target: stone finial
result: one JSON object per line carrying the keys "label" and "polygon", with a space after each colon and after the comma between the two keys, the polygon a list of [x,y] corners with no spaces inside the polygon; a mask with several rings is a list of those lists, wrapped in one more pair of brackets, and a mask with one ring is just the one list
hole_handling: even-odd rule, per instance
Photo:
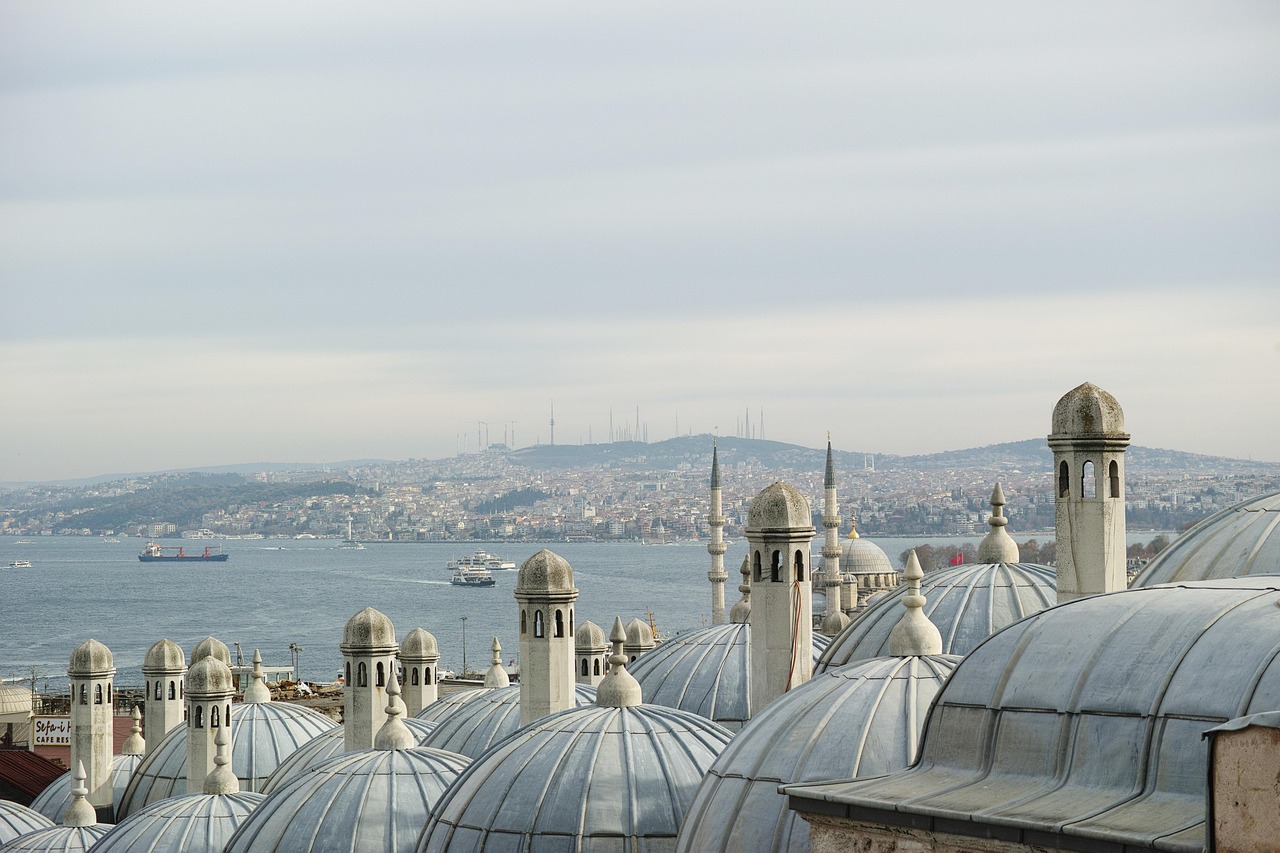
{"label": "stone finial", "polygon": [[417,738],[403,722],[404,705],[400,698],[401,693],[396,669],[393,665],[387,685],[388,704],[386,708],[387,719],[376,734],[374,741],[374,749],[386,751],[413,748],[417,746]]}
{"label": "stone finial", "polygon": [[252,682],[245,690],[243,696],[243,703],[266,703],[272,701],[270,689],[266,686],[260,651],[255,649],[253,659]]}
{"label": "stone finial", "polygon": [[121,745],[121,755],[144,755],[146,747],[145,741],[142,736],[141,715],[139,707],[135,705],[131,713],[132,720],[131,733]]}
{"label": "stone finial", "polygon": [[860,537],[856,528],[856,519],[851,512],[850,519],[850,531],[846,538],[851,539],[859,539]]}
{"label": "stone finial", "polygon": [[744,558],[740,570],[742,580],[739,589],[741,596],[740,600],[731,608],[730,622],[736,624],[744,624],[749,621],[751,606],[750,596],[751,592],[750,579],[751,570],[748,556]]}
{"label": "stone finial", "polygon": [[97,823],[96,809],[86,800],[89,792],[86,786],[87,775],[82,761],[77,761],[73,776],[73,785],[71,789],[72,800],[62,818],[62,825],[77,827],[91,826]]}
{"label": "stone finial", "polygon": [[207,795],[232,794],[240,792],[240,784],[239,780],[231,769],[230,744],[230,725],[223,725],[218,728],[214,741],[216,750],[214,758],[215,769],[204,779],[203,793]]}
{"label": "stone finial", "polygon": [[626,632],[620,617],[615,617],[615,622],[610,635],[612,646],[612,654],[608,657],[609,671],[598,686],[596,705],[603,707],[632,707],[642,703],[642,693],[640,684],[626,669],[628,658],[623,652],[623,645],[626,640]]}
{"label": "stone finial", "polygon": [[990,499],[992,514],[988,521],[991,529],[979,544],[977,551],[977,558],[980,563],[1017,563],[1021,559],[1018,547],[1006,530],[1007,520],[1003,514],[1003,508],[1006,504],[1000,483],[996,482]]}
{"label": "stone finial", "polygon": [[903,576],[909,589],[903,599],[906,611],[889,635],[889,655],[901,657],[926,655],[942,653],[942,642],[939,630],[922,611],[927,599],[921,594],[921,581],[923,574],[916,552],[912,549]]}
{"label": "stone finial", "polygon": [[484,676],[483,687],[488,688],[498,688],[510,686],[510,679],[502,664],[501,647],[498,637],[494,636],[491,648],[492,650],[491,665]]}

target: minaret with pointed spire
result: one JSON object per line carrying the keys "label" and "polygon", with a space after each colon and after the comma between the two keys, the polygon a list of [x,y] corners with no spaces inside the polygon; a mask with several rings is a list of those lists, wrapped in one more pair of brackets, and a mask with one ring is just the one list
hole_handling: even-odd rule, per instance
{"label": "minaret with pointed spire", "polygon": [[991,529],[979,544],[977,550],[977,558],[979,563],[1017,563],[1020,559],[1019,547],[1006,530],[1007,520],[1002,513],[1006,502],[1000,483],[996,482],[990,500],[993,512],[987,521]]}
{"label": "minaret with pointed spire", "polygon": [[723,537],[723,530],[726,520],[723,514],[721,476],[718,461],[718,450],[713,438],[713,455],[710,485],[710,511],[707,517],[707,521],[710,531],[710,541],[707,547],[708,552],[711,556],[711,568],[707,575],[711,585],[711,608],[713,625],[726,624],[726,615],[724,586],[728,576],[724,568],[724,555],[727,549]]}
{"label": "minaret with pointed spire", "polygon": [[187,742],[187,793],[198,793],[204,790],[205,779],[215,770],[216,740],[220,728],[230,726],[231,704],[234,691],[231,669],[217,655],[209,655],[193,663],[187,674],[187,696],[189,707]]}
{"label": "minaret with pointed spire", "polygon": [[407,714],[413,716],[438,699],[438,662],[440,657],[436,638],[421,627],[416,627],[406,635],[400,646],[399,657],[403,672],[401,691]]}
{"label": "minaret with pointed spire", "polygon": [[491,665],[485,675],[483,682],[483,688],[501,688],[510,686],[510,679],[502,664],[501,647],[499,640],[495,635],[491,648],[492,652]]}
{"label": "minaret with pointed spire", "polygon": [[86,770],[87,802],[109,821],[112,817],[114,791],[111,777],[113,760],[113,683],[116,670],[110,650],[97,640],[89,639],[78,645],[71,654],[67,673],[71,692],[70,720],[72,733],[70,756],[72,767],[81,762]]}
{"label": "minaret with pointed spire", "polygon": [[167,733],[185,722],[184,680],[187,669],[185,654],[177,644],[167,639],[161,639],[151,646],[144,657],[142,672],[146,688],[144,715],[146,727],[148,754],[157,747]]}
{"label": "minaret with pointed spire", "polygon": [[903,577],[907,585],[907,593],[902,600],[907,611],[889,634],[889,655],[894,656],[912,656],[938,654],[942,653],[941,633],[922,611],[926,601],[921,592],[921,580],[924,575],[914,549],[910,553]]}
{"label": "minaret with pointed spire", "polygon": [[608,659],[609,671],[597,687],[596,704],[601,707],[635,707],[643,702],[641,685],[627,669],[628,657],[622,649],[626,639],[626,633],[620,617],[616,617],[610,636],[612,652]]}
{"label": "minaret with pointed spire", "polygon": [[828,439],[824,485],[824,503],[823,522],[825,537],[821,552],[823,559],[823,570],[821,581],[826,600],[821,629],[824,634],[833,636],[844,628],[848,621],[841,609],[841,594],[842,576],[840,568],[839,513],[832,444],[828,433]]}

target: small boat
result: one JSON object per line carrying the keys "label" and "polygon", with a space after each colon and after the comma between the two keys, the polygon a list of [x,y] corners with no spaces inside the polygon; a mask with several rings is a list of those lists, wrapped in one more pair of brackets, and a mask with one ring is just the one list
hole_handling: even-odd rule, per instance
{"label": "small boat", "polygon": [[454,585],[469,587],[495,587],[495,580],[489,570],[483,567],[459,566],[455,570],[450,582]]}
{"label": "small boat", "polygon": [[474,568],[482,568],[488,571],[513,570],[517,567],[514,562],[505,560],[482,549],[475,550],[474,554],[450,561],[445,565],[448,570],[455,570],[461,567]]}
{"label": "small boat", "polygon": [[33,563],[29,560],[20,559],[18,560],[13,560],[8,563],[8,568],[31,568]]}
{"label": "small boat", "polygon": [[153,542],[147,544],[138,558],[141,562],[164,561],[189,561],[193,562],[212,561],[228,561],[229,555],[222,552],[220,546],[206,546],[201,554],[187,554],[183,547],[163,547]]}

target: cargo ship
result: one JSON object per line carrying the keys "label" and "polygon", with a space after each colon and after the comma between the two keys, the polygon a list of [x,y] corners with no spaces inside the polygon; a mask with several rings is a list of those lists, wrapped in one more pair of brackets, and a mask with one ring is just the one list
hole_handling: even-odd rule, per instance
{"label": "cargo ship", "polygon": [[155,543],[148,543],[138,558],[141,562],[164,561],[225,561],[229,558],[228,554],[221,552],[220,546],[206,546],[201,554],[187,554],[182,546],[168,547],[163,547]]}

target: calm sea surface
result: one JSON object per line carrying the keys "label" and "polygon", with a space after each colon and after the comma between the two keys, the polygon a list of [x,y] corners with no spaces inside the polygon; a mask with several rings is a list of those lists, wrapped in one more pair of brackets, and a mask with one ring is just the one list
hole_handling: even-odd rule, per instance
{"label": "calm sea surface", "polygon": [[[168,637],[188,652],[202,638],[213,635],[233,649],[238,642],[247,662],[257,647],[268,665],[289,665],[291,643],[301,647],[300,674],[309,681],[331,681],[342,663],[339,645],[346,620],[367,605],[389,615],[400,638],[416,626],[430,631],[440,643],[442,668],[462,670],[464,616],[467,664],[482,671],[488,664],[493,636],[502,644],[504,661],[518,657],[514,571],[495,572],[496,587],[481,589],[452,587],[446,562],[472,552],[478,544],[454,543],[367,544],[364,550],[340,549],[332,540],[233,540],[223,543],[231,558],[225,563],[142,563],[136,558],[145,541],[130,537],[114,543],[91,537],[34,537],[26,544],[0,536],[0,679],[28,678],[35,666],[40,687],[62,688],[71,650],[86,638],[98,639],[113,651],[120,686],[141,685],[140,662],[152,642]],[[545,545],[572,563],[580,595],[576,609],[577,622],[590,619],[608,631],[614,617],[647,619],[650,610],[660,632],[675,632],[709,623],[710,607],[706,542],[666,545],[630,543],[553,543]],[[980,537],[923,538],[874,540],[895,561],[903,549],[928,541],[936,546],[978,542]],[[726,604],[737,601],[738,572],[746,543],[733,542],[726,557]],[[536,543],[493,543],[483,547],[518,564],[544,546]],[[14,559],[31,560],[33,568],[6,569]],[[189,552],[199,552],[207,542],[182,542]],[[817,560],[821,537],[812,546]],[[1131,537],[1145,542],[1152,534]]]}

